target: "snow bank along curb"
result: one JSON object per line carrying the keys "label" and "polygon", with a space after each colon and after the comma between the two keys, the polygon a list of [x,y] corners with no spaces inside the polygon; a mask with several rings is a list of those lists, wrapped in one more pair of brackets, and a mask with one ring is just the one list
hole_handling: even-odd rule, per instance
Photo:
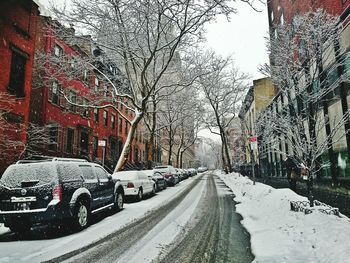
{"label": "snow bank along curb", "polygon": [[343,262],[350,258],[350,220],[345,216],[341,218],[333,215],[329,215],[316,211],[310,214],[307,214],[290,211],[290,201],[307,201],[307,197],[303,197],[288,189],[276,189],[265,184],[257,183],[254,186],[252,181],[248,178],[236,173],[228,174],[223,174],[220,172],[215,172],[233,192],[235,196],[234,200],[239,203],[236,206],[237,212],[241,214],[243,218],[242,223],[251,236],[251,243],[252,251],[255,256],[255,262]]}

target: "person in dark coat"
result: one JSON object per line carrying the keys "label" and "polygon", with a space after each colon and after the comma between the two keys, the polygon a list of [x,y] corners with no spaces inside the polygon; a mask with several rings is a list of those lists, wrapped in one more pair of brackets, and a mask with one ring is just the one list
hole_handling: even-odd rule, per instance
{"label": "person in dark coat", "polygon": [[293,157],[289,155],[287,155],[285,161],[285,165],[286,169],[287,177],[290,187],[291,190],[296,191],[297,173],[297,166]]}

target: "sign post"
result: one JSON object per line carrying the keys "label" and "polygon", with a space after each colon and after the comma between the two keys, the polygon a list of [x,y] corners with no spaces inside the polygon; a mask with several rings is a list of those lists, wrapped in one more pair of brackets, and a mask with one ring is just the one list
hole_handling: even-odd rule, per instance
{"label": "sign post", "polygon": [[251,153],[252,171],[253,181],[253,185],[255,185],[255,155],[254,150],[257,150],[258,146],[257,148],[257,137],[255,136],[251,136],[249,139],[250,143]]}
{"label": "sign post", "polygon": [[102,152],[103,153],[102,160],[102,167],[104,167],[105,158],[105,154],[106,142],[105,140],[98,140],[98,146],[99,146],[103,147]]}

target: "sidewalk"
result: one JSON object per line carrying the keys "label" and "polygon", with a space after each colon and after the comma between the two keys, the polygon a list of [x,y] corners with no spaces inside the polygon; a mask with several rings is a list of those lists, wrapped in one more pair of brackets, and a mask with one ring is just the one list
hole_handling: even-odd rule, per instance
{"label": "sidewalk", "polygon": [[[313,194],[315,199],[334,207],[339,208],[340,212],[346,216],[350,217],[350,190],[346,187],[332,187],[329,182],[314,182],[313,190]],[[265,177],[261,178],[256,178],[257,181],[267,184],[275,188],[289,188],[289,183],[285,177],[281,178],[271,177]],[[306,182],[302,181],[297,181],[297,189],[296,193],[305,196],[307,196]]]}

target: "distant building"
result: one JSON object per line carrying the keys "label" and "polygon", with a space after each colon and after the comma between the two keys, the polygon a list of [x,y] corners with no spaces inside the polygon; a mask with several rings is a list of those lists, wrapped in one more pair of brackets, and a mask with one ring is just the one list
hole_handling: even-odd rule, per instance
{"label": "distant building", "polygon": [[[79,44],[71,44],[56,35],[57,31],[64,32],[67,39],[74,38],[75,32],[73,28],[66,28],[56,21],[48,17],[39,16],[36,43],[36,57],[47,56],[50,63],[44,64],[39,58],[35,61],[38,75],[34,77],[31,105],[31,122],[49,127],[51,143],[41,152],[44,154],[54,156],[86,158],[100,163],[104,160],[105,166],[111,170],[115,167],[128,133],[130,125],[115,109],[108,107],[98,109],[79,106],[77,105],[91,105],[102,106],[112,102],[130,121],[134,114],[125,107],[129,103],[124,99],[124,105],[117,103],[113,95],[110,83],[106,81],[101,72],[114,81],[117,86],[124,85],[119,70],[93,42],[88,36],[84,37]],[[129,162],[135,165],[145,159],[145,148],[144,133],[140,124],[131,147]],[[79,56],[90,59],[100,71],[89,68],[79,71],[73,68],[78,67],[77,62]],[[67,76],[66,72],[59,67],[67,67],[80,74]],[[57,59],[58,66],[54,65]]]}
{"label": "distant building", "polygon": [[[243,154],[242,158],[248,165],[251,161],[251,151],[249,141],[250,136],[256,136],[256,129],[255,124],[260,112],[264,110],[271,102],[277,93],[277,89],[273,84],[270,78],[262,78],[253,81],[253,86],[250,87],[244,100],[239,114],[239,117],[241,121],[242,137],[240,141],[244,144],[241,147]],[[259,157],[257,154],[256,159],[259,164]]]}

